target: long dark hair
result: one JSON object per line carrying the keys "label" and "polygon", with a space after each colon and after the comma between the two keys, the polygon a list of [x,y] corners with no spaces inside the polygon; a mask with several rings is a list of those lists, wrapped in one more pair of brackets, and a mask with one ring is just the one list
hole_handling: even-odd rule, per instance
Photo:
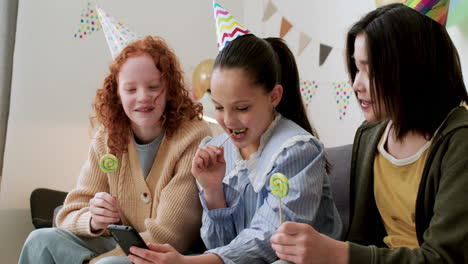
{"label": "long dark hair", "polygon": [[408,132],[413,131],[421,134],[430,139],[450,111],[464,101],[468,102],[468,96],[463,80],[458,53],[445,28],[437,22],[402,4],[391,4],[377,9],[369,13],[351,27],[347,35],[347,66],[350,79],[354,82],[357,70],[353,59],[354,49],[354,43],[357,35],[363,33],[366,39],[369,70],[370,90],[372,101],[377,103],[377,117],[381,117],[384,110],[392,121],[398,139],[402,139]]}
{"label": "long dark hair", "polygon": [[[237,38],[230,43],[220,52],[216,58],[213,68],[236,68],[243,69],[249,76],[253,84],[261,86],[265,92],[271,92],[276,84],[281,84],[283,88],[283,94],[280,102],[275,109],[285,117],[293,121],[318,139],[318,134],[309,122],[301,97],[298,68],[293,54],[282,38],[259,38],[253,35],[249,34]],[[325,156],[327,174],[330,171],[331,165]]]}
{"label": "long dark hair", "polygon": [[272,91],[276,84],[281,84],[283,87],[283,94],[280,102],[275,109],[285,117],[291,120],[313,135],[317,137],[317,134],[310,124],[301,98],[299,84],[299,76],[297,66],[293,54],[283,40],[279,38],[268,38],[262,39],[252,35],[245,35],[235,39],[230,43],[220,52],[216,58],[213,68],[239,68],[244,70],[249,76],[253,84],[261,86],[266,92]]}

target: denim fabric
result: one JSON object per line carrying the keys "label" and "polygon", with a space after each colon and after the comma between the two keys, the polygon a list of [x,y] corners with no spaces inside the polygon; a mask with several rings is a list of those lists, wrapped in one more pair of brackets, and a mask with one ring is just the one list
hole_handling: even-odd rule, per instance
{"label": "denim fabric", "polygon": [[111,257],[106,257],[96,262],[96,264],[133,264],[129,261],[128,261],[127,257],[123,256],[109,256]]}
{"label": "denim fabric", "polygon": [[[81,263],[88,261],[97,256],[115,248],[116,243],[112,237],[104,237],[102,236],[91,238],[80,237],[68,231],[57,228],[45,228],[35,230],[29,235],[23,247],[18,264],[26,264],[33,263],[37,264],[50,263]],[[98,263],[110,264],[111,263],[119,264],[124,263],[126,264],[131,262],[124,262],[120,260],[115,262],[108,262],[107,257]],[[107,262],[100,262],[105,260]]]}
{"label": "denim fabric", "polygon": [[282,260],[278,260],[272,263],[273,264],[291,264],[293,263],[286,261]]}

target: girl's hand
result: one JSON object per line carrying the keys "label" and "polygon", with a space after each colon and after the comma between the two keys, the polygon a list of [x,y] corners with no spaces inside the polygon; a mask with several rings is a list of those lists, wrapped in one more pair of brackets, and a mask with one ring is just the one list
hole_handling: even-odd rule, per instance
{"label": "girl's hand", "polygon": [[312,227],[306,224],[290,222],[285,222],[280,226],[275,234],[271,238],[272,247],[280,259],[299,264],[311,263],[348,263],[348,244],[345,242],[337,241],[319,233]]}
{"label": "girl's hand", "polygon": [[218,147],[209,145],[202,148],[198,149],[193,159],[192,164],[192,173],[202,187],[205,193],[214,193],[219,192],[222,188],[222,183],[224,176],[226,168],[224,157],[224,150],[222,147]]}
{"label": "girl's hand", "polygon": [[154,263],[163,264],[169,264],[173,263],[178,264],[182,264],[186,263],[185,257],[176,251],[173,247],[168,244],[155,244],[147,243],[150,250],[136,247],[131,247],[130,250],[131,254],[128,256],[128,260],[133,263],[138,264],[150,264]]}
{"label": "girl's hand", "polygon": [[95,195],[89,202],[90,205],[91,221],[90,220],[91,231],[96,232],[94,231],[105,229],[109,225],[120,221],[120,215],[117,198],[105,192],[100,192]]}

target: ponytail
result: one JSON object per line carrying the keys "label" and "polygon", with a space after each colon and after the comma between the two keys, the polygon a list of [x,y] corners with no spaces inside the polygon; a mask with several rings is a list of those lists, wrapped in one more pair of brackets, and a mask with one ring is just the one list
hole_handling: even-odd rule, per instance
{"label": "ponytail", "polygon": [[300,93],[298,69],[293,55],[291,51],[283,40],[279,38],[270,38],[262,39],[252,35],[245,35],[235,39],[224,48],[218,55],[214,64],[214,68],[222,67],[231,68],[239,68],[244,69],[247,74],[249,74],[253,84],[262,86],[266,92],[270,92],[278,84],[283,85],[283,96],[276,110],[285,117],[291,120],[313,135],[317,137],[317,134],[309,123]]}
{"label": "ponytail", "polygon": [[[276,106],[276,110],[285,117],[293,121],[309,133],[318,138],[318,134],[310,124],[301,98],[300,89],[299,76],[296,62],[293,54],[284,41],[280,38],[268,38],[262,39],[250,34],[235,39],[222,49],[216,58],[213,68],[239,68],[244,70],[249,76],[253,84],[261,86],[267,92],[271,92],[277,84],[281,84],[283,88],[283,94],[280,103]],[[326,157],[326,171],[329,172],[331,167]]]}
{"label": "ponytail", "polygon": [[283,86],[283,93],[282,98],[279,104],[276,108],[277,111],[287,118],[291,120],[313,135],[317,137],[317,134],[310,124],[303,104],[300,92],[299,74],[296,62],[293,54],[282,38],[266,38],[265,41],[268,42],[275,52],[279,66],[278,83]]}
{"label": "ponytail", "polygon": [[[277,60],[279,65],[279,76],[278,83],[283,86],[283,94],[280,103],[276,106],[276,110],[284,116],[297,124],[314,136],[319,139],[318,134],[314,128],[310,125],[300,93],[300,83],[297,65],[293,54],[282,38],[266,38],[263,40],[267,41],[274,50],[277,56]],[[329,161],[326,153],[324,153],[325,167],[327,173],[330,173],[332,165]]]}

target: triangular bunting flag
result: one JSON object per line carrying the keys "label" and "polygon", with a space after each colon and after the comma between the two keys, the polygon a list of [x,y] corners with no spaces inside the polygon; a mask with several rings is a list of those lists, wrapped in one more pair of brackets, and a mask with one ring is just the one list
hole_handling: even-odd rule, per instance
{"label": "triangular bunting flag", "polygon": [[311,39],[309,36],[302,32],[300,34],[299,43],[299,47],[297,56],[300,56],[303,51],[308,45],[310,43]]}
{"label": "triangular bunting flag", "polygon": [[332,83],[334,91],[334,95],[336,103],[339,109],[339,119],[341,120],[346,117],[347,114],[349,110],[350,99],[351,99],[353,91],[350,83],[349,81],[347,82],[334,82]]}
{"label": "triangular bunting flag", "polygon": [[266,7],[265,6],[264,13],[262,21],[264,22],[271,18],[277,11],[277,9],[275,5],[269,0]]}
{"label": "triangular bunting flag", "polygon": [[280,37],[281,38],[283,38],[289,31],[292,27],[292,24],[287,20],[283,17],[281,22]]}
{"label": "triangular bunting flag", "polygon": [[300,90],[302,95],[302,99],[304,104],[306,108],[308,108],[310,104],[312,99],[315,95],[317,91],[318,87],[318,85],[316,81],[304,80],[301,77],[300,79]]}
{"label": "triangular bunting flag", "polygon": [[329,46],[324,44],[320,44],[320,49],[319,62],[319,66],[322,66],[326,60],[330,53],[332,49],[333,48]]}

